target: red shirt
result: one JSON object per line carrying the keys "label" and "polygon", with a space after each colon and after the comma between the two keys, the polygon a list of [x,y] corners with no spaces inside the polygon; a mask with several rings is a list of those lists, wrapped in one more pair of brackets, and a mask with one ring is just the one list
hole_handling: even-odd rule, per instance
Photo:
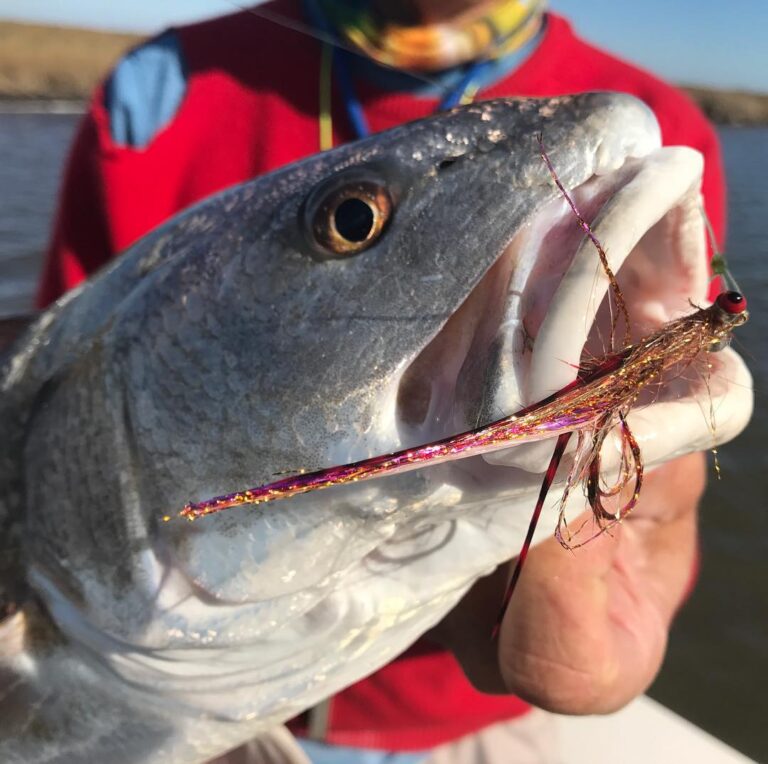
{"label": "red shirt", "polygon": [[[177,29],[186,65],[187,91],[177,113],[143,150],[114,144],[110,135],[109,117],[99,88],[79,129],[68,164],[52,240],[38,297],[41,306],[48,304],[177,211],[217,191],[318,151],[318,95],[319,45],[302,35],[246,12]],[[483,695],[472,688],[451,655],[420,643],[395,662],[333,698],[327,742],[345,745],[395,750],[426,749],[526,711],[525,703],[513,697]],[[720,240],[724,229],[724,187],[718,142],[712,127],[685,95],[647,73],[601,51],[577,38],[566,20],[550,13],[539,46],[515,72],[478,94],[481,99],[513,95],[546,96],[594,90],[617,90],[637,95],[655,111],[666,145],[688,145],[701,151],[706,159],[703,188],[707,212]],[[429,114],[438,106],[436,100],[381,89],[361,81],[357,91],[372,130],[379,131]],[[333,110],[336,145],[352,138],[342,104],[335,96]],[[296,0],[279,0],[271,5],[283,15],[300,16]]]}

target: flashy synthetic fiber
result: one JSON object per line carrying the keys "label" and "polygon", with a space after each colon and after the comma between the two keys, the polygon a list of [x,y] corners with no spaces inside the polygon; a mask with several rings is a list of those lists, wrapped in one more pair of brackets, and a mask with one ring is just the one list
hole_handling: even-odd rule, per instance
{"label": "flashy synthetic fiber", "polygon": [[[700,353],[719,346],[734,328],[747,320],[747,313],[730,314],[723,311],[716,303],[665,325],[639,342],[616,354],[610,355],[585,365],[576,381],[544,400],[509,416],[479,428],[428,444],[340,466],[299,474],[246,490],[187,505],[181,512],[182,516],[193,519],[245,504],[260,504],[338,485],[360,481],[502,449],[516,444],[570,432],[592,429],[600,424],[599,431],[606,433],[619,422],[645,387],[657,380],[664,370],[691,364]],[[635,472],[641,475],[642,465],[638,451],[632,448],[637,466]],[[596,485],[591,490],[596,501],[606,494]],[[588,465],[595,463],[594,458],[583,462]],[[579,474],[570,483],[578,482]]]}

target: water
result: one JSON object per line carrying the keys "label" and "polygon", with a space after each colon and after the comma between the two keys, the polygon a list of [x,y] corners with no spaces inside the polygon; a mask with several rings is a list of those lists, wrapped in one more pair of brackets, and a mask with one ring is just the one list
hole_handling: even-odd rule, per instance
{"label": "water", "polygon": [[[768,737],[765,733],[764,681],[768,676],[768,577],[765,562],[768,558],[768,519],[765,488],[768,471],[768,424],[761,412],[768,389],[768,357],[763,328],[768,320],[768,129],[721,129],[730,193],[730,232],[727,248],[750,305],[751,322],[739,330],[736,342],[754,372],[758,410],[749,428],[736,442],[720,449],[723,480],[712,480],[701,512],[702,566],[698,587],[683,609],[672,631],[667,661],[650,694],[684,716],[758,760],[768,761]],[[27,310],[31,304],[65,154],[78,118],[69,114],[0,114],[0,316]]]}
{"label": "water", "polygon": [[755,414],[747,430],[734,442],[719,449],[723,480],[711,479],[701,513],[701,572],[696,590],[679,615],[672,633],[666,663],[650,694],[700,726],[760,761],[768,761],[768,735],[766,731],[765,681],[768,675],[768,518],[766,496],[768,468],[768,423],[764,415],[768,383],[768,345],[765,340],[768,309],[768,128],[724,128],[720,130],[729,189],[729,233],[727,246],[737,278],[748,299],[750,319],[734,339],[734,346],[742,353],[751,369],[756,389]]}
{"label": "water", "polygon": [[79,118],[72,114],[44,114],[0,113],[0,316],[29,310],[41,265],[41,260],[53,214],[56,195],[66,154]]}

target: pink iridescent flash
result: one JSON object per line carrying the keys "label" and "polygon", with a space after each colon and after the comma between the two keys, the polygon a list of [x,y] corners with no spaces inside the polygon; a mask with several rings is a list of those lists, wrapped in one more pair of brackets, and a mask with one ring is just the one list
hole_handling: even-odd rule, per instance
{"label": "pink iridescent flash", "polygon": [[612,356],[586,378],[582,378],[544,400],[488,425],[425,445],[344,465],[299,474],[242,491],[220,496],[201,502],[187,504],[181,512],[182,516],[192,519],[244,504],[259,504],[337,485],[345,484],[403,472],[425,466],[468,457],[506,448],[513,444],[538,440],[591,426],[599,416],[614,404],[609,400],[590,399],[586,405],[565,407],[558,403],[567,393],[591,380],[596,380],[614,371],[620,366],[622,356]]}

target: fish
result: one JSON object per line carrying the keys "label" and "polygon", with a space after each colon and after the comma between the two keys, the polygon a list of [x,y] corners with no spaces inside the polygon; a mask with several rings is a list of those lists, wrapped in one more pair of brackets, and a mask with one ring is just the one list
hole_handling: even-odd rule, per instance
{"label": "fish", "polygon": [[[659,128],[649,108],[629,95],[596,93],[545,99],[501,99],[460,107],[306,159],[213,196],[168,221],[41,315],[3,359],[0,369],[0,580],[9,613],[0,626],[0,761],[203,762],[256,737],[278,735],[283,722],[386,664],[442,619],[476,580],[518,552],[552,447],[551,439],[303,496],[273,506],[244,507],[191,522],[168,515],[179,507],[284,474],[343,464],[448,437],[545,398],[569,384],[610,323],[605,275],[538,154],[535,137],[543,134],[557,173],[602,242],[623,291],[637,337],[706,301],[706,246],[699,208],[702,157],[690,148],[661,146]],[[750,418],[752,401],[750,374],[732,349],[719,352],[707,384],[718,423],[714,433],[700,410],[701,381],[677,377],[629,416],[648,465],[734,438]]]}

